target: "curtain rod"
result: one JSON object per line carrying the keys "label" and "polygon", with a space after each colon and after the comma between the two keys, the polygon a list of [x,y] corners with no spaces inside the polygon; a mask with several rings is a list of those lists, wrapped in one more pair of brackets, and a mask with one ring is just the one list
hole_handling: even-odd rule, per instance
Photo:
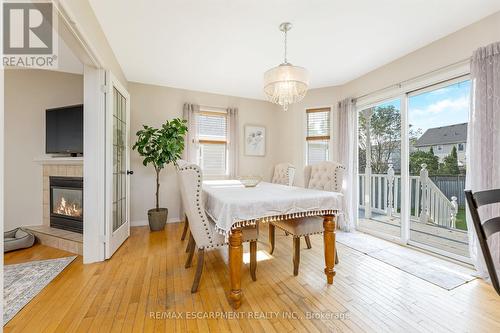
{"label": "curtain rod", "polygon": [[442,71],[448,68],[467,63],[471,60],[471,57],[469,57],[451,64],[436,69],[414,77],[400,82],[395,84],[390,85],[380,89],[362,95],[355,98],[353,99],[356,100],[375,94],[394,88],[401,88],[401,86],[408,83],[421,78],[437,72]]}

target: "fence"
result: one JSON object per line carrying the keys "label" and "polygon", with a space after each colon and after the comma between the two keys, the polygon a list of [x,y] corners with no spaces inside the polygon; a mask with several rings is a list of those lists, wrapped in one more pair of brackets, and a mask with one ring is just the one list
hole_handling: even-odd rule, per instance
{"label": "fence", "polygon": [[[449,228],[456,228],[456,216],[458,209],[457,199],[455,193],[448,198],[430,178],[424,163],[420,172],[420,176],[410,176],[410,215],[412,220],[424,223],[430,223]],[[358,202],[359,206],[365,210],[365,217],[370,217],[372,212],[389,216],[400,217],[401,197],[401,175],[395,175],[391,165],[387,174],[371,174],[369,181],[366,174],[359,174],[359,195]],[[463,188],[459,191],[463,192]]]}
{"label": "fence", "polygon": [[459,175],[457,176],[428,176],[433,182],[441,191],[446,197],[450,198],[453,196],[457,196],[457,202],[460,207],[465,207],[465,197],[464,193],[465,185],[465,175]]}

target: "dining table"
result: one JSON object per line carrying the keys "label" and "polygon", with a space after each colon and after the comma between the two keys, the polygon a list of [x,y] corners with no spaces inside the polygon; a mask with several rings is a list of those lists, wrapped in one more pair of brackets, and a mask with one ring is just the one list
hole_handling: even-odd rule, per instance
{"label": "dining table", "polygon": [[242,234],[242,228],[263,223],[314,216],[321,216],[323,220],[323,234],[325,267],[324,271],[327,284],[333,284],[333,279],[335,275],[335,241],[336,217],[342,213],[342,207],[343,197],[341,193],[263,182],[251,187],[246,187],[238,180],[205,180],[203,184],[202,197],[206,213],[214,221],[216,231],[225,236],[228,243],[229,259],[230,287],[229,299],[233,308],[238,309],[241,305],[242,296],[241,275],[243,257]]}

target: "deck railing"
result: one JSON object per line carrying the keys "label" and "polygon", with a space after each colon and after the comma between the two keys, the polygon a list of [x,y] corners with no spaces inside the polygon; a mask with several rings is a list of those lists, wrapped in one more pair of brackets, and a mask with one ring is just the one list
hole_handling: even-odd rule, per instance
{"label": "deck railing", "polygon": [[[453,195],[449,200],[432,181],[428,175],[428,171],[423,163],[419,176],[410,176],[410,219],[413,221],[432,224],[454,229],[456,228],[456,217],[458,209],[457,198]],[[401,176],[395,174],[391,164],[387,174],[370,174],[370,181],[367,181],[367,174],[359,174],[359,199],[358,203],[360,208],[364,209],[366,218],[370,218],[372,213],[386,215],[389,217],[400,217],[401,211]]]}

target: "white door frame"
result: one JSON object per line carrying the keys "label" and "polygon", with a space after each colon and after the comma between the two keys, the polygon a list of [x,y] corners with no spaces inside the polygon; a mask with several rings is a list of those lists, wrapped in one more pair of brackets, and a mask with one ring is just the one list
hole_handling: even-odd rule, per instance
{"label": "white door frame", "polygon": [[130,168],[129,138],[130,124],[130,96],[127,90],[120,82],[110,71],[106,71],[106,108],[105,112],[106,124],[105,130],[106,134],[106,140],[105,144],[106,150],[106,170],[105,174],[106,184],[106,191],[105,204],[106,208],[105,231],[105,258],[109,259],[130,235],[130,183],[128,178],[128,174],[125,174],[126,180],[126,220],[117,230],[113,231],[113,209],[112,205],[113,197],[113,127],[113,112],[114,108],[113,89],[115,89],[126,99],[126,124],[127,126],[125,144],[125,157],[126,165],[125,169],[127,172]]}
{"label": "white door frame", "polygon": [[84,164],[83,168],[84,180],[84,203],[85,207],[84,211],[83,246],[83,263],[90,263],[105,260],[104,238],[105,232],[104,226],[105,222],[105,120],[104,113],[106,101],[106,96],[102,88],[105,83],[105,71],[94,67],[85,65],[84,70]]}
{"label": "white door frame", "polygon": [[78,25],[78,12],[73,7],[63,1],[52,1],[57,11],[59,21],[58,32],[84,66],[84,159],[83,168],[84,204],[85,202],[83,237],[83,263],[86,264],[105,260],[105,240],[106,198],[105,193],[106,189],[105,168],[105,109],[106,105],[105,82],[106,73],[104,69],[104,65],[97,48],[93,47],[84,29]]}
{"label": "white door frame", "polygon": [[105,260],[104,238],[105,206],[105,157],[104,153],[105,133],[105,126],[104,111],[106,98],[102,88],[105,83],[105,72],[101,61],[95,50],[89,43],[83,32],[75,22],[75,13],[68,10],[65,3],[60,1],[52,1],[57,11],[59,20],[58,32],[75,55],[83,63],[84,99],[84,140],[83,183],[84,191],[83,198],[85,207],[84,211],[83,246],[83,263],[86,264]]}

